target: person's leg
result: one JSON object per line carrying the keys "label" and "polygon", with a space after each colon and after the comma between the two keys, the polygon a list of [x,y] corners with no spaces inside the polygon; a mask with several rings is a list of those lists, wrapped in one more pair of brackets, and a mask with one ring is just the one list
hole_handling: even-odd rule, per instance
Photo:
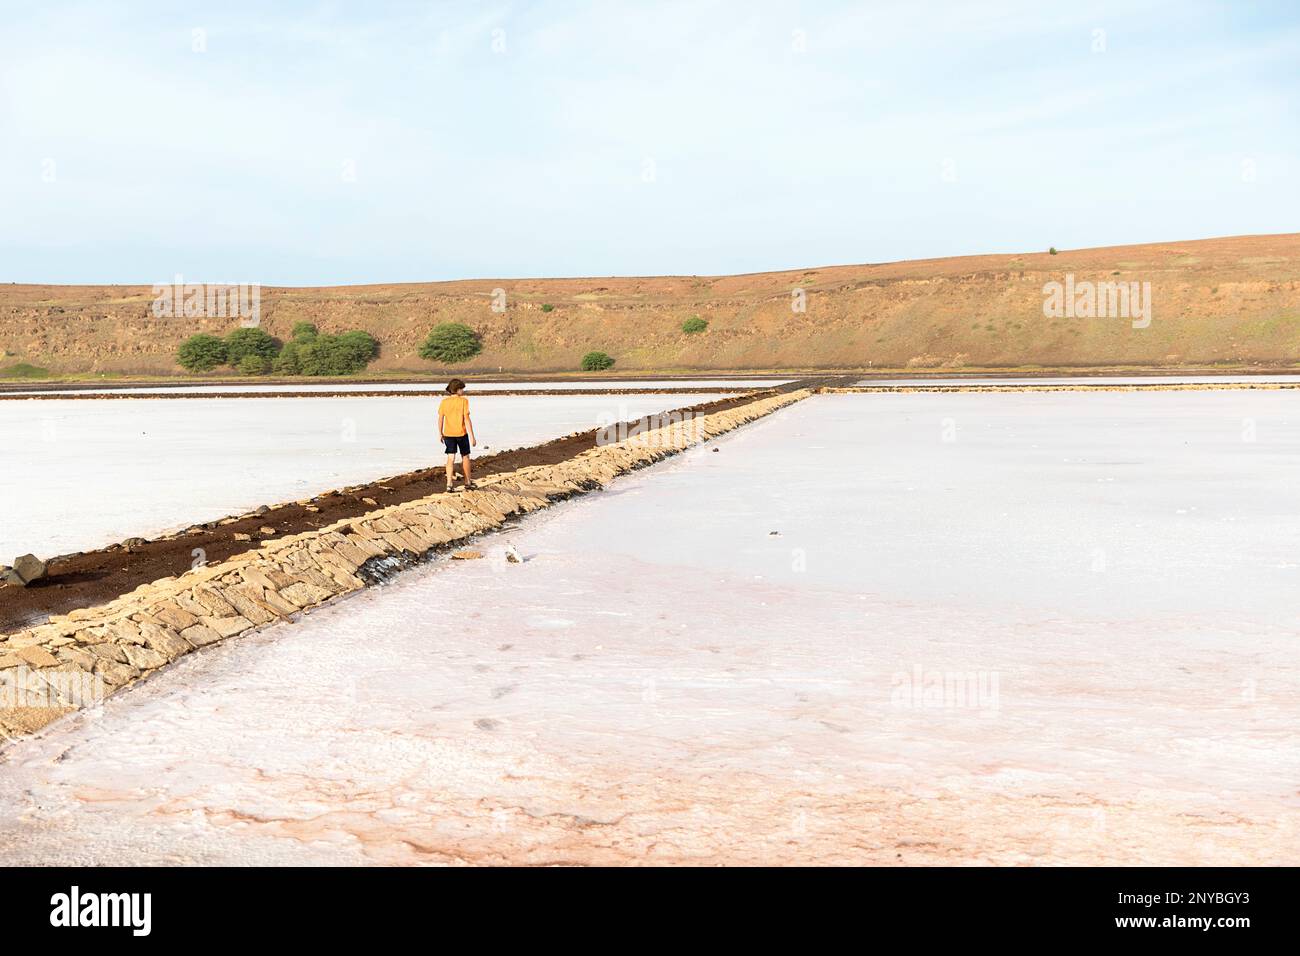
{"label": "person's leg", "polygon": [[462,465],[466,487],[469,488],[472,483],[472,475],[471,456],[462,454]]}
{"label": "person's leg", "polygon": [[446,478],[446,488],[449,492],[452,489],[454,481],[454,471],[455,453],[447,455],[445,468]]}

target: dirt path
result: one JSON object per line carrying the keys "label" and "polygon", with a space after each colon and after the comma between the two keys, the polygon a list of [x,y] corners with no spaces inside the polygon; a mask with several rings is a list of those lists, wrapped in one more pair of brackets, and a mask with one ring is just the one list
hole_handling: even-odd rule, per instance
{"label": "dirt path", "polygon": [[[133,544],[129,550],[122,544],[52,559],[47,577],[24,588],[0,585],[0,634],[42,622],[47,616],[107,602],[143,584],[189,571],[200,556],[210,565],[255,547],[259,538],[278,538],[320,528],[385,507],[443,492],[444,470],[440,465],[325,493],[309,500],[268,506],[263,511],[196,525],[175,535]],[[528,466],[558,464],[597,446],[597,428],[526,448],[511,450],[475,459],[475,475],[479,478]],[[817,379],[677,409],[702,414],[742,406],[769,394],[842,381]],[[658,415],[629,422],[629,436],[643,427],[656,427]]]}

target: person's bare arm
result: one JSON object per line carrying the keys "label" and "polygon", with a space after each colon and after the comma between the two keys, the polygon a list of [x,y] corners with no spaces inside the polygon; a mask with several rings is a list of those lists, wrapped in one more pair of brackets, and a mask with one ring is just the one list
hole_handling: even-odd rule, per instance
{"label": "person's bare arm", "polygon": [[445,416],[441,412],[438,416],[438,427],[439,439],[440,441],[444,440],[443,428],[443,424]]}
{"label": "person's bare arm", "polygon": [[465,417],[467,429],[470,440],[470,443],[472,447],[477,444],[471,416],[467,409]]}

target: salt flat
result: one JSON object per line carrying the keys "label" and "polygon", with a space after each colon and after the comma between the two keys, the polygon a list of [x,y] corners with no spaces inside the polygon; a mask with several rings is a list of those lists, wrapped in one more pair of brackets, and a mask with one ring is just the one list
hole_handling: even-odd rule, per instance
{"label": "salt flat", "polygon": [[879,387],[941,385],[947,386],[964,385],[1037,385],[1041,386],[1060,385],[1086,385],[1099,386],[1171,384],[1300,384],[1300,374],[1263,374],[1258,375],[1178,375],[1017,377],[977,376],[948,377],[938,376],[889,379],[877,378],[860,380],[854,385]]}
{"label": "salt flat", "polygon": [[[44,557],[102,546],[132,536],[149,536],[267,504],[307,497],[329,489],[393,475],[445,461],[436,430],[437,395],[430,398],[330,398],[0,402],[0,563],[30,551]],[[480,454],[533,444],[599,425],[720,397],[703,393],[689,396],[482,396],[473,406]]]}
{"label": "salt flat", "polygon": [[[1284,393],[822,395],[482,542],[489,561],[435,564],[290,625],[185,658],[170,671],[7,752],[0,774],[0,860],[6,863],[917,862],[1230,864],[1293,862],[1300,847],[1294,782],[1300,769],[1300,658],[1295,641],[1300,423]],[[528,559],[518,566],[498,560],[507,541]]]}

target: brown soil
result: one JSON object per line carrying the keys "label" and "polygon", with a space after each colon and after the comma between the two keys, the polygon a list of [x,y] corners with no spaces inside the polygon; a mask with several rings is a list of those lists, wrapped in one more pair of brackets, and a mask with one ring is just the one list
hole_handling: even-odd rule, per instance
{"label": "brown soil", "polygon": [[[347,518],[445,491],[445,471],[441,465],[323,494],[305,504],[296,502],[270,507],[265,512],[198,525],[176,535],[133,545],[129,551],[121,545],[52,559],[47,577],[26,587],[0,585],[0,634],[41,622],[50,615],[101,604],[154,580],[182,574],[191,569],[194,549],[202,549],[209,565],[256,547],[262,526],[275,528],[274,538],[318,529]],[[507,451],[474,459],[475,478],[531,466],[558,464],[596,446],[597,430],[593,429],[527,448]],[[744,405],[772,392],[819,385],[848,384],[849,380],[813,380],[686,407],[693,412],[704,414]],[[635,435],[639,419],[628,423]],[[250,535],[252,540],[237,540],[236,534]]]}
{"label": "brown soil", "polygon": [[[616,359],[618,372],[703,370],[1044,368],[1233,366],[1291,367],[1300,355],[1300,234],[1233,237],[1139,245],[822,267],[747,275],[483,280],[321,288],[262,288],[261,324],[270,334],[286,339],[297,321],[311,321],[328,333],[363,328],[382,343],[370,373],[432,373],[434,366],[418,357],[418,348],[433,324],[464,321],[479,334],[484,350],[455,371],[476,377],[512,372],[574,371],[587,350],[603,349]],[[0,285],[0,367],[23,361],[59,374],[175,375],[178,344],[194,333],[226,334],[237,320],[154,318],[151,287]],[[1043,314],[1044,286],[1069,274],[1079,281],[1150,282],[1154,312],[1151,327],[1135,330],[1127,320],[1048,318]],[[706,331],[689,336],[681,323],[696,314],[710,323]],[[506,311],[492,312],[493,289],[506,290]],[[806,295],[806,311],[791,310],[795,289]]]}

